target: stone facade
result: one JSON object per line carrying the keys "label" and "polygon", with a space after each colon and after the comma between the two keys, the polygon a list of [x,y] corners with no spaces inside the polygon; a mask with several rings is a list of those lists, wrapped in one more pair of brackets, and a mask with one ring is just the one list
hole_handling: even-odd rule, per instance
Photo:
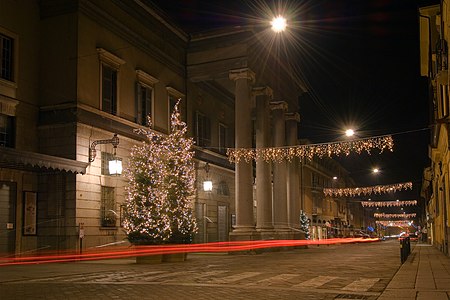
{"label": "stone facade", "polygon": [[[131,147],[143,139],[133,131],[145,125],[145,113],[151,113],[154,131],[168,134],[170,113],[174,103],[181,98],[182,117],[188,124],[189,135],[196,141],[195,156],[197,183],[195,206],[200,231],[193,239],[197,242],[225,241],[230,238],[253,239],[280,237],[296,238],[294,229],[298,227],[299,210],[303,209],[312,217],[314,213],[306,177],[299,169],[284,165],[241,163],[236,165],[229,163],[225,152],[228,147],[246,147],[296,144],[298,116],[298,96],[306,91],[298,79],[293,80],[291,70],[279,66],[269,50],[262,47],[254,28],[223,29],[189,35],[169,20],[159,8],[146,1],[108,1],[78,0],[51,1],[24,0],[14,1],[0,0],[0,36],[5,49],[11,50],[10,60],[0,81],[0,117],[5,131],[9,134],[0,148],[0,192],[1,224],[0,253],[26,254],[41,250],[83,250],[101,246],[127,243],[121,225],[126,181],[121,177],[111,176],[105,168],[108,158],[114,155],[122,159],[125,169]],[[90,162],[89,153],[96,141],[111,139],[116,133],[120,141],[116,150],[110,142],[95,145],[96,157]],[[213,181],[213,190],[206,192],[201,188],[204,178]],[[326,219],[339,217],[335,200],[327,200],[334,203]],[[271,103],[283,103],[283,110],[271,110]],[[256,102],[263,105],[256,111]],[[270,132],[277,127],[274,137]]]}
{"label": "stone facade", "polygon": [[422,239],[429,242],[446,254],[450,255],[450,192],[449,188],[450,184],[449,167],[450,160],[449,149],[449,108],[450,102],[449,98],[448,55],[448,41],[450,37],[447,29],[449,22],[449,2],[444,0],[440,5],[427,6],[420,8],[420,25],[421,75],[428,77],[429,89],[431,136],[429,147],[429,157],[432,163],[424,171],[421,195],[425,201],[424,209],[426,217],[421,222],[426,231],[422,230]]}

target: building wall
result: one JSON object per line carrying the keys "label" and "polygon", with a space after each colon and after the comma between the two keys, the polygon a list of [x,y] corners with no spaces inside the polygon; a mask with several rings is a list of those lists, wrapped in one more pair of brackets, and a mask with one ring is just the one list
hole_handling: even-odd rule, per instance
{"label": "building wall", "polygon": [[429,156],[431,160],[431,166],[424,171],[425,176],[422,182],[422,194],[427,204],[426,208],[428,233],[432,244],[448,255],[450,251],[449,241],[450,237],[450,214],[449,169],[450,157],[448,152],[449,142],[449,130],[448,126],[450,101],[448,96],[449,90],[448,62],[449,58],[448,48],[449,34],[448,28],[450,9],[448,1],[444,0],[440,5],[429,6],[420,8],[420,23],[421,29],[420,33],[421,49],[421,74],[428,77],[429,85],[430,121],[431,135],[429,149]]}
{"label": "building wall", "polygon": [[[35,151],[39,149],[37,129],[39,106],[38,108],[39,82],[38,78],[39,66],[37,59],[40,42],[39,37],[39,13],[37,1],[0,1],[0,33],[13,39],[13,77],[11,81],[0,79],[0,114],[15,117],[15,149],[29,151]],[[35,173],[25,170],[10,169],[2,167],[0,171],[0,182],[2,182],[2,193],[1,202],[2,210],[1,225],[2,235],[11,236],[13,245],[6,245],[1,241],[0,252],[11,251],[18,253],[27,253],[37,248],[37,238],[33,235],[23,235],[23,217],[24,208],[23,204],[24,192],[38,192],[38,177]],[[3,214],[4,210],[9,210],[13,218],[6,222]],[[11,206],[7,203],[12,199]]]}
{"label": "building wall", "polygon": [[[303,204],[302,210],[306,213],[311,222],[312,238],[341,237],[339,236],[347,237],[354,234],[356,229],[364,228],[364,211],[362,207],[359,203],[350,203],[347,198],[325,196],[323,193],[323,188],[330,187],[338,188],[343,187],[348,187],[352,185],[352,180],[346,175],[345,170],[332,160],[328,159],[318,160],[310,161],[305,159],[301,165],[301,193],[300,197]],[[337,179],[332,179],[337,175]]]}
{"label": "building wall", "polygon": [[[211,145],[195,145],[197,176],[196,205],[201,231],[193,238],[199,242],[226,241],[236,216],[234,164],[229,163],[224,152],[219,151],[219,123],[227,126],[226,147],[233,147],[235,140],[235,108],[240,106],[234,101],[235,85],[229,78],[229,70],[248,67],[256,73],[254,87],[271,87],[277,89],[274,100],[287,102],[289,112],[298,111],[297,95],[302,92],[283,75],[289,70],[276,70],[279,76],[274,80],[273,72],[260,62],[266,57],[273,62],[274,56],[255,56],[261,44],[247,43],[248,32],[229,32],[224,35],[190,38],[187,34],[168,21],[164,15],[139,1],[20,0],[16,1],[0,0],[0,33],[11,34],[17,43],[15,80],[11,83],[0,82],[0,99],[2,111],[7,110],[16,117],[16,149],[87,163],[86,174],[76,174],[63,168],[50,168],[37,164],[22,170],[1,167],[0,182],[14,182],[14,228],[14,252],[19,253],[41,250],[82,250],[104,245],[125,242],[125,233],[120,226],[121,208],[125,200],[125,178],[102,174],[102,152],[116,155],[123,159],[123,167],[127,167],[130,149],[144,139],[133,131],[143,127],[136,122],[136,83],[144,78],[152,90],[153,129],[163,134],[169,131],[169,96],[182,99],[182,114],[188,125],[189,135],[195,138],[194,119],[196,112],[201,112],[211,120]],[[301,178],[301,195],[302,209],[312,218],[314,197],[319,197],[321,231],[326,237],[325,222],[340,218],[336,199],[324,198],[320,185],[313,192],[311,178],[315,173],[330,181],[334,167],[303,163]],[[117,70],[117,112],[113,114],[102,111],[101,87],[101,63],[111,65]],[[35,235],[23,235],[24,192],[37,193],[37,217],[38,229]],[[111,212],[116,217],[115,226],[102,226],[101,219],[102,186],[113,189],[115,205]],[[89,149],[94,141],[111,139],[116,132],[121,140],[116,150],[109,142],[96,145],[97,158],[89,163]],[[202,191],[202,182],[206,175],[204,167],[207,162],[210,167],[208,175],[213,180],[213,191],[207,192]]]}

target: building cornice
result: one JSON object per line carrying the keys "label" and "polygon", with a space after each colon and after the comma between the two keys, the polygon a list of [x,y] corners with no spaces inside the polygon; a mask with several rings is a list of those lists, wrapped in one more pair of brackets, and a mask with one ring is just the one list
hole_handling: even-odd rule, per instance
{"label": "building cornice", "polygon": [[[78,7],[79,11],[89,18],[113,32],[131,44],[144,51],[148,55],[156,60],[172,69],[181,76],[185,76],[185,55],[181,55],[178,59],[167,55],[161,48],[156,46],[141,35],[127,27],[119,20],[110,15],[93,1],[87,0],[83,1],[80,1]],[[119,5],[121,9],[125,11],[129,14],[133,14],[141,23],[143,27],[149,27],[150,25],[148,21],[144,21],[143,18],[133,11],[129,9],[125,10],[123,2],[118,1],[112,1],[113,4]],[[179,43],[173,43],[173,48],[182,48],[182,52],[186,53],[187,41],[180,39]],[[157,38],[164,39],[163,37],[159,36]]]}
{"label": "building cornice", "polygon": [[270,109],[273,110],[282,110],[286,111],[288,108],[288,103],[284,101],[272,101],[274,102],[270,102]]}

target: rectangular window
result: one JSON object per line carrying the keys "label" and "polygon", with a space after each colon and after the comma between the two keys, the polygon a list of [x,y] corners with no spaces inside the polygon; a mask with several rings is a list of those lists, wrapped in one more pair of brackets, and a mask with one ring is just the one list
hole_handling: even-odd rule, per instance
{"label": "rectangular window", "polygon": [[110,153],[106,152],[101,152],[101,175],[110,175],[109,170],[109,161],[111,161],[114,157],[114,155]]}
{"label": "rectangular window", "polygon": [[115,195],[115,189],[112,187],[102,186],[101,189],[101,226],[104,227],[115,227],[116,225],[116,218],[117,212],[116,214]]}
{"label": "rectangular window", "polygon": [[117,71],[109,66],[102,64],[102,110],[111,114],[116,115],[117,111]]}
{"label": "rectangular window", "polygon": [[228,184],[224,181],[220,181],[218,185],[217,192],[218,195],[229,196],[230,194]]}
{"label": "rectangular window", "polygon": [[449,113],[448,105],[450,100],[449,97],[448,91],[448,87],[449,86],[440,84],[440,96],[439,110],[438,114],[440,119],[443,118],[448,117]]}
{"label": "rectangular window", "polygon": [[13,52],[14,40],[11,38],[4,35],[0,34],[0,78],[10,81],[13,81]]}
{"label": "rectangular window", "polygon": [[15,144],[15,117],[2,114],[0,114],[0,146],[12,148],[14,148]]}
{"label": "rectangular window", "polygon": [[219,152],[222,153],[226,153],[227,147],[227,127],[223,124],[220,123],[219,126]]}
{"label": "rectangular window", "polygon": [[320,188],[320,176],[314,173],[312,173],[312,187],[315,188]]}
{"label": "rectangular window", "polygon": [[[136,105],[137,109],[137,123],[142,124],[140,125],[148,126],[147,117],[148,116],[153,117],[152,106],[153,90],[149,87],[146,86],[139,83],[138,82],[137,89],[137,101]],[[152,121],[153,123],[153,118]]]}
{"label": "rectangular window", "polygon": [[199,112],[195,113],[194,125],[195,133],[196,145],[202,147],[207,147],[211,145],[211,124],[210,119],[203,114]]}

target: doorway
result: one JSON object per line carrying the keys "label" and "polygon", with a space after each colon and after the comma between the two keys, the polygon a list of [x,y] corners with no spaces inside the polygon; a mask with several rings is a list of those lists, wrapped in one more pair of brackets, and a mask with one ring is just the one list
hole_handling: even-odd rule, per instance
{"label": "doorway", "polygon": [[16,223],[15,220],[16,210],[15,206],[16,194],[16,183],[12,182],[6,182],[0,181],[0,256],[14,254],[15,250]]}

